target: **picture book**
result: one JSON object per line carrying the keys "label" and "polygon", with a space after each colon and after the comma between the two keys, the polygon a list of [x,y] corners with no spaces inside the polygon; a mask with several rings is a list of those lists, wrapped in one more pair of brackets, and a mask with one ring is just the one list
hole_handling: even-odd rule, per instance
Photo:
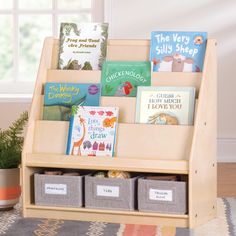
{"label": "picture book", "polygon": [[72,105],[97,106],[99,106],[100,94],[101,93],[100,88],[100,84],[94,84],[88,83],[84,84],[72,83],[56,83],[51,82],[45,83],[44,92],[44,96],[43,119],[46,120],[62,120],[67,121],[70,119],[71,109]]}
{"label": "picture book", "polygon": [[136,117],[135,119],[137,123],[143,123],[163,125],[193,125],[193,117],[195,101],[195,87],[151,87],[138,87],[137,99],[136,104]]}
{"label": "picture book", "polygon": [[147,61],[107,61],[103,63],[102,72],[102,77],[101,81],[102,85],[102,96],[119,96],[136,97],[137,91],[138,86],[151,86],[151,63]]}
{"label": "picture book", "polygon": [[106,57],[107,46],[108,30],[108,23],[81,23],[77,24],[73,23],[61,23],[60,31],[59,48],[59,56],[58,67],[59,69],[74,70],[101,70],[102,64]]}
{"label": "picture book", "polygon": [[153,71],[160,71],[183,72],[202,72],[205,54],[207,38],[207,32],[172,32],[156,31],[151,33],[150,61],[153,63]]}
{"label": "picture book", "polygon": [[67,155],[92,156],[109,156],[109,157],[114,155],[115,142],[116,136],[116,131],[118,120],[118,107],[99,107],[77,106],[72,106],[72,116],[70,120],[70,124],[69,131],[67,147]]}

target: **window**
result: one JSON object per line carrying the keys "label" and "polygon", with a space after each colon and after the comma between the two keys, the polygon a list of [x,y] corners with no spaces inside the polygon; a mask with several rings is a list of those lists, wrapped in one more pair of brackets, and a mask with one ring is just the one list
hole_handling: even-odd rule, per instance
{"label": "window", "polygon": [[27,94],[32,93],[33,90],[39,64],[44,38],[50,36],[58,38],[60,25],[61,22],[82,22],[101,21],[103,20],[102,13],[103,13],[102,0],[18,0],[8,0],[6,1],[0,0],[0,27],[1,31],[0,36],[0,94]]}

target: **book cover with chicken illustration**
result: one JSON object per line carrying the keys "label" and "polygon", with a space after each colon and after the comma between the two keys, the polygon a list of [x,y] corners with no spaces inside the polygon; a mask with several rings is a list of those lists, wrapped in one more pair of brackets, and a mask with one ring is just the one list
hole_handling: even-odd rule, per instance
{"label": "book cover with chicken illustration", "polygon": [[123,97],[121,96],[132,97],[136,97],[137,91],[138,86],[151,86],[151,63],[146,61],[136,61],[138,62],[132,61],[107,61],[103,63],[102,72],[102,96],[116,96]]}
{"label": "book cover with chicken illustration", "polygon": [[94,106],[99,106],[101,90],[100,89],[100,84],[84,83],[86,84],[74,83],[61,83],[49,82],[44,84],[44,95],[43,118],[45,120],[60,120],[69,121],[71,113],[71,108],[73,105]]}
{"label": "book cover with chicken illustration", "polygon": [[118,120],[118,115],[119,107],[99,107],[77,106],[72,106],[72,116],[70,120],[69,132],[68,139],[66,155],[91,156],[114,156],[114,152],[116,136],[116,132]]}
{"label": "book cover with chicken illustration", "polygon": [[153,63],[153,71],[157,71],[182,72],[202,72],[205,54],[207,38],[207,32],[183,32],[171,31],[167,32],[163,31],[155,31],[151,33],[150,61]]}
{"label": "book cover with chicken illustration", "polygon": [[135,119],[137,123],[144,123],[162,125],[193,125],[193,120],[195,100],[195,87],[156,87],[152,86],[150,87],[139,87],[138,90],[136,104],[136,117]]}

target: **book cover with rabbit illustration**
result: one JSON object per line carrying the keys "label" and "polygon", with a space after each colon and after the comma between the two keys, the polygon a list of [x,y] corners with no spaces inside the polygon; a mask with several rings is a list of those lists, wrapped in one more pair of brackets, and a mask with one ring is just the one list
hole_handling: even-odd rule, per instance
{"label": "book cover with rabbit illustration", "polygon": [[138,86],[151,86],[151,63],[148,61],[107,61],[103,63],[102,72],[102,80],[101,78],[102,86],[102,96],[117,96],[136,97],[137,91]]}
{"label": "book cover with rabbit illustration", "polygon": [[71,23],[61,23],[60,31],[59,48],[59,55],[58,68],[68,70],[101,70],[102,64],[106,57],[107,48],[108,28],[108,23],[77,23],[79,24]]}
{"label": "book cover with rabbit illustration", "polygon": [[118,120],[118,115],[119,107],[99,107],[77,106],[72,106],[72,116],[70,120],[70,123],[66,155],[91,156],[108,156],[110,157],[114,155],[114,151],[116,136],[116,132]]}
{"label": "book cover with rabbit illustration", "polygon": [[203,68],[206,47],[207,37],[207,32],[173,32],[155,31],[151,33],[150,61],[153,63],[153,71],[155,72],[159,71],[180,72],[202,72]]}
{"label": "book cover with rabbit illustration", "polygon": [[137,99],[136,104],[136,117],[135,119],[137,123],[144,123],[162,125],[193,125],[193,120],[195,100],[195,87],[151,87],[138,87]]}
{"label": "book cover with rabbit illustration", "polygon": [[84,83],[86,84],[72,83],[61,83],[49,82],[45,83],[44,90],[44,96],[43,119],[46,120],[60,120],[69,121],[71,112],[71,108],[73,105],[94,106],[99,106],[100,96],[101,92],[100,88],[100,84]]}

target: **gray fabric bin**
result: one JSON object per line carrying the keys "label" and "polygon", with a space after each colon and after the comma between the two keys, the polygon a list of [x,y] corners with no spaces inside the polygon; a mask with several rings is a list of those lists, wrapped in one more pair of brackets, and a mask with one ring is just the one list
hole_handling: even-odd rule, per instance
{"label": "gray fabric bin", "polygon": [[177,214],[187,214],[187,182],[171,181],[167,181],[151,180],[140,178],[138,181],[138,211],[155,212],[165,213],[172,214],[170,213]]}
{"label": "gray fabric bin", "polygon": [[136,207],[136,201],[137,177],[132,178],[128,179],[102,178],[94,177],[87,175],[89,176],[85,176],[85,208],[98,208],[109,209],[130,210],[134,210]]}
{"label": "gray fabric bin", "polygon": [[83,176],[71,176],[55,175],[35,174],[34,177],[35,202],[36,205],[61,206],[74,207],[81,207],[83,204]]}

